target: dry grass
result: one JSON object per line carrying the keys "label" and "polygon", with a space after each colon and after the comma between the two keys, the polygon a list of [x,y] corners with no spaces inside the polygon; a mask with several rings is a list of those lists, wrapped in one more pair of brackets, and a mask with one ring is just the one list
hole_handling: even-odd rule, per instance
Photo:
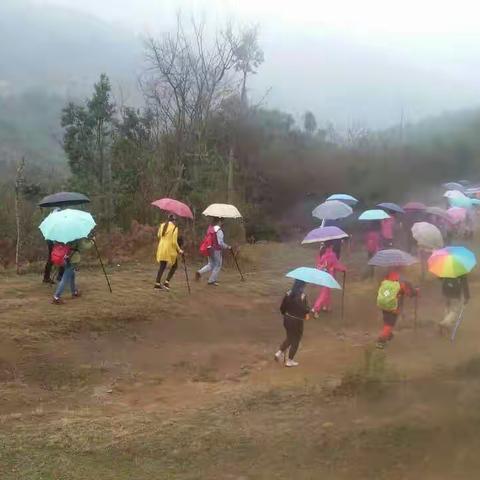
{"label": "dry grass", "polygon": [[[349,274],[345,321],[341,323],[336,295],[336,313],[306,324],[306,334],[299,356],[301,368],[290,370],[274,366],[270,356],[283,334],[277,310],[280,297],[289,284],[282,274],[295,266],[312,264],[312,250],[295,248],[290,245],[269,244],[246,247],[242,254],[247,281],[243,284],[228,263],[218,290],[197,283],[188,297],[180,269],[170,294],[153,291],[154,265],[132,263],[109,268],[115,293],[110,296],[98,269],[81,270],[78,280],[85,296],[57,307],[49,303],[50,288],[40,284],[38,275],[0,275],[0,410],[0,478],[37,480],[138,479],[313,479],[477,479],[480,468],[478,431],[480,416],[476,413],[480,392],[475,295],[479,289],[475,278],[472,285],[473,299],[455,345],[436,337],[431,325],[441,312],[437,282],[424,283],[419,329],[414,332],[411,304],[399,325],[396,338],[385,353],[370,350],[380,321],[374,303],[376,283],[361,281],[358,273]],[[357,254],[348,260],[352,269],[359,272],[363,257]]]}

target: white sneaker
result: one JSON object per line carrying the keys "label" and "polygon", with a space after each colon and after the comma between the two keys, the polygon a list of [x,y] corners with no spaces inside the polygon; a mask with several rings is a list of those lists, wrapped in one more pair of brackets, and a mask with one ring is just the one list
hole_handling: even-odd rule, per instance
{"label": "white sneaker", "polygon": [[277,362],[281,362],[283,359],[284,353],[280,350],[276,352],[274,356],[274,360]]}
{"label": "white sneaker", "polygon": [[287,359],[287,361],[285,363],[285,367],[295,367],[299,365],[299,363],[291,359]]}

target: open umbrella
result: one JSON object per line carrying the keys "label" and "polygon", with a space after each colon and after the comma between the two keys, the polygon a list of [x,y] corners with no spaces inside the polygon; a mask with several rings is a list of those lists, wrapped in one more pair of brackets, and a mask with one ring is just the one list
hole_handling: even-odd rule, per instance
{"label": "open umbrella", "polygon": [[470,272],[476,266],[476,258],[473,252],[464,247],[447,247],[433,252],[428,261],[429,271],[438,277],[443,278],[457,278]]}
{"label": "open umbrella", "polygon": [[448,214],[447,210],[443,209],[440,207],[432,206],[434,207],[429,207],[426,209],[426,213],[443,219],[451,223],[451,219],[449,215]]}
{"label": "open umbrella", "polygon": [[416,258],[409,254],[401,250],[395,249],[387,249],[378,251],[370,260],[368,264],[372,266],[383,267],[390,267],[409,266],[414,264],[418,262]]}
{"label": "open umbrella", "polygon": [[193,219],[193,214],[190,208],[185,204],[181,202],[174,199],[166,198],[162,198],[151,203],[151,205],[158,207],[158,208],[167,212],[181,217]]}
{"label": "open umbrella", "polygon": [[458,197],[448,198],[448,201],[451,207],[458,207],[468,209],[472,208],[474,201],[475,200],[465,196],[462,197]]}
{"label": "open umbrella", "polygon": [[378,209],[374,209],[370,210],[367,210],[360,215],[358,219],[362,221],[382,220],[386,219],[391,218],[384,210]]}
{"label": "open umbrella", "polygon": [[465,208],[457,207],[452,207],[447,210],[447,211],[452,223],[456,224],[465,221],[466,219],[467,212]]}
{"label": "open umbrella", "polygon": [[427,206],[420,202],[409,202],[403,206],[404,210],[417,211],[421,211],[426,210]]}
{"label": "open umbrella", "polygon": [[344,218],[350,216],[353,212],[352,208],[344,203],[340,201],[336,200],[329,200],[317,206],[312,212],[312,216],[324,220],[335,220],[340,218]]}
{"label": "open umbrella", "polygon": [[72,209],[68,209],[60,211],[53,212],[45,218],[39,227],[45,239],[62,243],[68,243],[82,238],[86,238],[94,228],[96,224],[91,214],[83,211]]}
{"label": "open umbrella", "polygon": [[412,234],[419,246],[425,247],[429,249],[437,249],[443,247],[444,244],[442,235],[439,229],[434,225],[430,223],[426,222],[417,222],[411,227]]}
{"label": "open umbrella", "polygon": [[79,205],[89,203],[90,199],[83,194],[75,192],[59,192],[45,197],[37,204],[41,207],[47,208],[62,207]]}
{"label": "open umbrella", "polygon": [[350,195],[346,194],[333,194],[327,198],[327,201],[336,200],[340,201],[347,204],[348,205],[354,205],[358,203],[358,199]]}
{"label": "open umbrella", "polygon": [[398,213],[405,213],[405,210],[400,206],[394,203],[390,202],[385,202],[377,205],[377,207],[391,212]]}
{"label": "open umbrella", "polygon": [[461,184],[457,182],[447,182],[442,185],[443,187],[444,188],[448,190],[454,190],[463,191],[465,187]]}
{"label": "open umbrella", "polygon": [[329,226],[325,227],[320,227],[313,230],[308,233],[301,243],[303,244],[307,244],[339,239],[348,238],[349,236],[346,232],[335,226]]}
{"label": "open umbrella", "polygon": [[286,278],[287,277],[298,280],[304,281],[304,282],[321,286],[334,289],[341,289],[340,284],[336,281],[334,277],[327,272],[315,268],[307,267],[300,267],[286,274]]}
{"label": "open umbrella", "polygon": [[464,191],[456,190],[449,190],[444,193],[443,197],[450,199],[457,198],[466,198],[466,195],[462,192]]}
{"label": "open umbrella", "polygon": [[222,218],[243,218],[239,211],[235,206],[227,204],[212,204],[203,211],[203,215],[211,217]]}

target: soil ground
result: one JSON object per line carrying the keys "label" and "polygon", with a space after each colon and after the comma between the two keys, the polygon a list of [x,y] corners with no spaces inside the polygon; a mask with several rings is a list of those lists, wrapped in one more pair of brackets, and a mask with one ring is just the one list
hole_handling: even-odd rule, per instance
{"label": "soil ground", "polygon": [[[306,323],[304,339],[298,356],[299,368],[282,368],[271,359],[284,334],[278,305],[290,282],[283,275],[293,267],[311,264],[315,250],[275,243],[245,247],[242,253],[247,280],[241,283],[232,265],[227,265],[218,288],[193,282],[191,296],[186,289],[182,270],[178,271],[169,293],[152,290],[156,264],[137,261],[108,268],[114,293],[109,293],[100,269],[83,267],[77,277],[83,295],[60,306],[50,304],[51,287],[41,284],[39,274],[0,273],[0,476],[1,480],[182,479],[264,480],[269,479],[423,479],[427,480],[478,479],[480,470],[480,410],[480,355],[478,314],[479,278],[473,273],[471,280],[472,298],[455,343],[439,336],[435,327],[443,312],[439,281],[430,278],[420,283],[417,269],[407,273],[423,289],[415,328],[413,302],[407,303],[393,341],[384,352],[372,348],[381,323],[375,303],[377,280],[362,280],[363,257],[359,252],[345,259],[349,267],[343,321],[340,314],[340,293],[335,293],[334,312]],[[317,290],[310,288],[309,297],[313,302]]]}

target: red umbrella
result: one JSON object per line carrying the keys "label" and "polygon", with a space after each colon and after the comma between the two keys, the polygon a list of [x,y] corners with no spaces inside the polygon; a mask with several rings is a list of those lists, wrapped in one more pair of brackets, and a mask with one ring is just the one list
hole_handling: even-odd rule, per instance
{"label": "red umbrella", "polygon": [[413,210],[422,211],[427,209],[426,205],[420,202],[410,202],[406,204],[402,207],[406,210]]}
{"label": "red umbrella", "polygon": [[179,201],[173,199],[167,198],[162,198],[151,203],[151,205],[155,206],[169,213],[182,217],[193,219],[193,214],[190,208],[185,204]]}

